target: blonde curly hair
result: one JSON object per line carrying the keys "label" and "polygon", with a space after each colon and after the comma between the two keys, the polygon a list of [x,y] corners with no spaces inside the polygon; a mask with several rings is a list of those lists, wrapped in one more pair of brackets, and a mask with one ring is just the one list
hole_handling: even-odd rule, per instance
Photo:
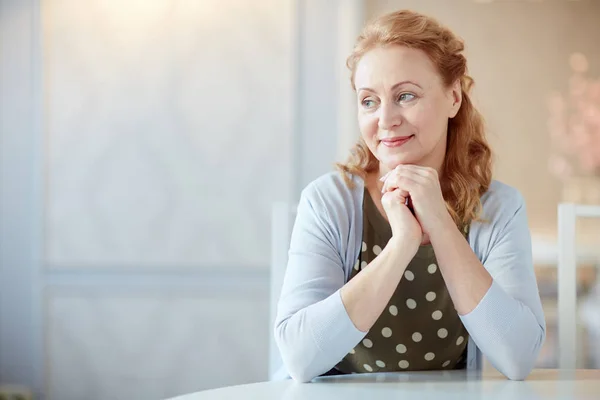
{"label": "blonde curly hair", "polygon": [[[376,47],[399,45],[424,51],[436,67],[445,85],[449,87],[460,79],[462,94],[462,103],[456,116],[448,121],[447,145],[442,175],[440,181],[443,195],[450,213],[455,223],[462,231],[474,220],[478,220],[481,209],[480,197],[489,189],[492,173],[492,153],[485,137],[485,130],[483,118],[471,101],[469,94],[474,81],[467,73],[466,57],[462,54],[464,47],[463,41],[433,18],[411,11],[403,10],[384,15],[373,20],[366,25],[357,40],[353,51],[347,60],[347,66],[351,72],[351,86],[355,90],[354,77],[357,64],[365,53]],[[379,162],[361,138],[351,151],[348,161],[336,164],[348,185],[353,186],[348,174],[360,176],[364,179],[368,173],[379,170]]]}

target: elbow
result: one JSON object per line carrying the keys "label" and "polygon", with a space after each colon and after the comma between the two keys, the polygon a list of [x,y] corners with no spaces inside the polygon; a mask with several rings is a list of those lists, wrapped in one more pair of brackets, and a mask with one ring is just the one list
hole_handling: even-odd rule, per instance
{"label": "elbow", "polygon": [[531,372],[533,368],[533,365],[525,365],[522,363],[516,362],[512,362],[505,366],[499,371],[510,380],[517,381],[521,381],[526,379],[526,378]]}
{"label": "elbow", "polygon": [[525,380],[534,368],[538,355],[545,339],[545,327],[541,326],[540,333],[530,351],[522,352],[512,352],[508,354],[512,354],[509,358],[504,360],[502,367],[497,369],[510,380],[520,381]]}
{"label": "elbow", "polygon": [[307,368],[302,366],[296,365],[291,365],[289,366],[286,364],[290,375],[293,380],[299,383],[307,383],[313,380],[316,376],[310,373]]}
{"label": "elbow", "polygon": [[307,354],[301,351],[300,346],[295,345],[288,340],[285,333],[286,323],[284,322],[277,324],[274,331],[275,337],[275,341],[285,368],[290,377],[295,381],[301,383],[306,383],[311,381],[318,376],[312,369],[312,360],[308,359]]}
{"label": "elbow", "polygon": [[293,352],[281,346],[279,346],[281,356],[282,356],[283,363],[290,377],[295,381],[299,383],[308,383],[318,376],[313,370],[311,364],[305,360],[298,354],[293,354]]}

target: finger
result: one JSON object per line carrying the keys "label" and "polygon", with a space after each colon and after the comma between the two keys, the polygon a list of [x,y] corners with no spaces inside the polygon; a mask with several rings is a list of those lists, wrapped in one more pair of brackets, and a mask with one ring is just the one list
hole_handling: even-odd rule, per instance
{"label": "finger", "polygon": [[414,180],[421,182],[425,182],[434,177],[431,172],[427,170],[412,168],[408,166],[402,166],[396,173],[396,175],[409,177]]}
{"label": "finger", "polygon": [[388,192],[392,192],[396,193],[397,192],[404,198],[408,198],[410,195],[409,191],[404,189],[399,188],[395,185],[392,186],[391,186],[386,190],[387,189],[382,190],[383,195],[384,194]]}
{"label": "finger", "polygon": [[384,207],[388,207],[392,205],[405,205],[409,199],[403,195],[399,190],[394,190],[396,191],[386,192],[382,197],[382,203]]}
{"label": "finger", "polygon": [[392,191],[398,188],[398,178],[397,174],[391,174],[386,180],[383,185],[382,189],[382,193],[386,193],[387,192]]}
{"label": "finger", "polygon": [[404,165],[404,164],[397,167],[399,171],[410,171],[421,176],[425,177],[438,179],[438,175],[436,170],[432,168],[428,167],[424,167],[416,165],[408,164]]}
{"label": "finger", "polygon": [[406,190],[398,187],[398,185],[394,183],[395,182],[390,180],[390,183],[386,186],[385,184],[380,193],[395,192],[393,193],[398,192],[399,195],[406,199],[410,196],[410,193]]}
{"label": "finger", "polygon": [[395,197],[396,198],[398,203],[406,205],[408,201],[408,196],[407,192],[402,191],[397,189],[398,190],[394,190],[392,193]]}
{"label": "finger", "polygon": [[384,182],[386,181],[388,177],[394,173],[396,173],[401,170],[401,167],[405,166],[401,164],[384,174],[383,176],[379,177],[379,181]]}
{"label": "finger", "polygon": [[388,187],[389,187],[389,183],[390,177],[394,175],[398,171],[398,167],[395,168],[391,170],[383,176],[380,180],[384,182],[383,186],[382,187],[382,193],[384,193],[390,190]]}
{"label": "finger", "polygon": [[400,189],[396,189],[394,190],[395,194],[397,192],[404,200],[401,201],[406,202],[406,198],[407,200],[410,196],[410,194],[408,191]]}
{"label": "finger", "polygon": [[412,176],[396,174],[392,174],[386,181],[382,189],[382,193],[398,189],[404,192],[406,196],[410,195],[411,190],[414,190],[420,183],[416,180],[412,178],[416,178]]}
{"label": "finger", "polygon": [[422,166],[414,164],[400,164],[396,167],[399,169],[409,169],[417,171],[428,171],[432,170],[435,171],[433,168],[427,167]]}
{"label": "finger", "polygon": [[413,170],[400,168],[393,176],[387,179],[392,183],[393,179],[399,180],[397,179],[403,178],[417,183],[423,187],[429,187],[432,185],[436,185],[437,180],[433,177],[420,174]]}

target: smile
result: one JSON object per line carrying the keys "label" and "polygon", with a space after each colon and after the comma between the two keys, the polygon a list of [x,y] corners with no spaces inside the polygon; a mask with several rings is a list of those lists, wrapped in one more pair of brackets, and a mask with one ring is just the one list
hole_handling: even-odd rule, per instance
{"label": "smile", "polygon": [[409,141],[415,136],[413,135],[409,135],[411,136],[403,137],[399,137],[384,139],[381,140],[381,143],[387,147],[399,147],[403,145]]}

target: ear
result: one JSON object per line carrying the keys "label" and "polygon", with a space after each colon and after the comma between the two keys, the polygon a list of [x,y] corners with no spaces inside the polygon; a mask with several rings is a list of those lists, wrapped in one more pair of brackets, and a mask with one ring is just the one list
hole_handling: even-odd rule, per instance
{"label": "ear", "polygon": [[453,84],[449,90],[448,94],[448,98],[450,102],[450,105],[448,118],[454,118],[457,114],[461,106],[462,102],[462,91],[460,79],[457,79]]}

